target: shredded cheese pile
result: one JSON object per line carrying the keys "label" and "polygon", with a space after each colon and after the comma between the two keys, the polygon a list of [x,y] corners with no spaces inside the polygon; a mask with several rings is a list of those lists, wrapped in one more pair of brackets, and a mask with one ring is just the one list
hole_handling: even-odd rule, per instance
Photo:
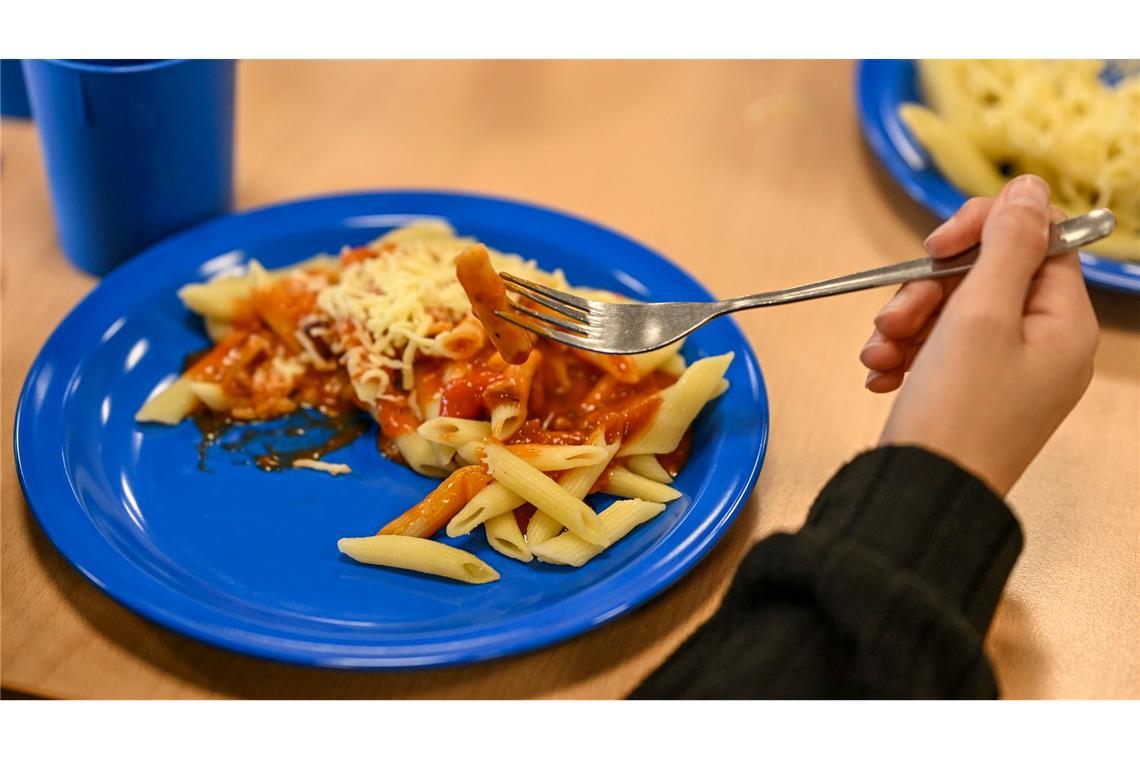
{"label": "shredded cheese pile", "polygon": [[[402,390],[413,389],[417,356],[448,356],[442,342],[450,330],[471,313],[471,306],[455,274],[454,258],[475,240],[456,236],[453,229],[441,222],[425,222],[398,229],[368,244],[378,255],[346,265],[336,283],[323,286],[317,297],[317,313],[312,319],[324,320],[325,326],[310,329],[327,342],[345,365],[359,399],[372,405],[380,398],[397,398],[391,393],[392,376],[398,373]],[[569,288],[560,270],[547,274],[533,262],[515,255],[489,251],[493,268],[560,289]]]}

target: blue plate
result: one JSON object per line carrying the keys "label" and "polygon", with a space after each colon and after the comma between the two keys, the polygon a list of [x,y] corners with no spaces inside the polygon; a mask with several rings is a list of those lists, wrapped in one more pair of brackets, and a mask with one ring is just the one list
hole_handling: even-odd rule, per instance
{"label": "blue plate", "polygon": [[[860,62],[857,75],[857,90],[860,122],[867,141],[891,174],[909,195],[942,219],[949,218],[968,198],[947,180],[934,166],[918,142],[910,133],[898,115],[898,107],[905,102],[924,102],[919,93],[914,62],[909,60],[871,60]],[[1132,293],[1140,293],[1140,265],[1081,252],[1080,256],[1085,277],[1089,283],[1103,288]]]}
{"label": "blue plate", "polygon": [[734,322],[721,318],[692,336],[683,351],[689,360],[734,350],[730,389],[695,422],[693,457],[674,485],[686,495],[581,570],[514,562],[491,551],[480,533],[452,541],[494,565],[502,574],[500,582],[478,586],[358,564],[338,554],[338,537],[368,535],[422,498],[436,483],[379,457],[371,434],[328,457],[352,465],[352,474],[334,478],[311,470],[265,473],[219,450],[208,456],[208,473],[199,470],[193,423],[168,428],[136,425],[132,416],[157,383],[176,372],[187,353],[208,345],[202,327],[176,298],[176,288],[255,258],[272,267],[366,241],[413,218],[434,215],[502,250],[535,258],[544,268],[563,268],[570,281],[660,300],[707,300],[711,295],[673,263],[615,232],[558,212],[502,199],[437,192],[386,192],[311,199],[224,217],[159,243],[111,274],[69,314],[48,340],[26,379],[16,415],[16,465],[28,502],[53,544],[92,582],[131,609],[191,637],[253,655],[312,665],[348,668],[403,668],[476,661],[534,649],[599,626],[657,595],[691,569],[727,530],[756,483],[765,452],[769,414],[762,376],[754,354]]}

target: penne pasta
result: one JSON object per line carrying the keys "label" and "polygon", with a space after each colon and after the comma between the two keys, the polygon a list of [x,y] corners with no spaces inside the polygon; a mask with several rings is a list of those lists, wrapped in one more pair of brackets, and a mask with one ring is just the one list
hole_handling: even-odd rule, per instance
{"label": "penne pasta", "polygon": [[171,425],[176,425],[197,409],[201,402],[197,395],[192,391],[190,379],[183,375],[157,393],[151,396],[138,411],[135,416],[136,422],[150,422]]}
{"label": "penne pasta", "polygon": [[536,510],[529,520],[525,534],[528,545],[532,545],[544,542],[560,534],[564,526],[556,520],[540,510]]}
{"label": "penne pasta", "polygon": [[587,541],[603,546],[608,545],[608,539],[598,517],[587,504],[569,493],[560,485],[512,453],[505,447],[496,443],[488,443],[484,448],[484,459],[488,472],[500,483],[563,525],[569,530]]}
{"label": "penne pasta", "polygon": [[505,361],[513,365],[524,363],[531,351],[532,344],[530,334],[521,328],[497,316],[496,312],[511,310],[505,287],[492,266],[486,247],[480,243],[466,248],[455,258],[456,274],[471,304],[474,314],[482,324],[488,336]]}
{"label": "penne pasta", "polygon": [[226,393],[220,384],[211,382],[190,380],[189,385],[190,390],[201,402],[214,411],[227,411],[233,408],[235,400]]}
{"label": "penne pasta", "polygon": [[687,366],[685,359],[681,354],[678,353],[671,356],[658,367],[659,370],[674,377],[678,377],[683,374]]}
{"label": "penne pasta", "polygon": [[491,434],[491,424],[484,421],[471,420],[453,417],[436,417],[421,424],[417,430],[420,435],[430,441],[458,449],[468,442],[480,442]]}
{"label": "penne pasta", "polygon": [[514,512],[512,511],[494,517],[484,523],[484,528],[489,545],[496,551],[510,558],[523,562],[532,562],[533,556],[519,528]]}
{"label": "penne pasta", "polygon": [[500,401],[493,406],[491,413],[491,425],[494,437],[504,441],[515,433],[525,420],[526,416],[525,406],[517,402],[507,401]]}
{"label": "penne pasta", "polygon": [[483,348],[486,342],[486,334],[481,324],[472,316],[467,316],[453,328],[439,336],[439,341],[444,355],[452,359],[465,360],[472,358]]}
{"label": "penne pasta", "polygon": [[468,534],[479,525],[495,517],[510,512],[525,503],[525,499],[519,496],[500,483],[491,483],[470,499],[467,503],[447,524],[446,532],[450,538]]}
{"label": "penne pasta", "polygon": [[408,465],[419,474],[431,477],[442,478],[451,472],[452,468],[449,463],[454,455],[454,450],[442,444],[434,443],[414,431],[397,435],[393,441],[400,454]]}
{"label": "penne pasta", "polygon": [[684,343],[684,338],[671,344],[655,350],[639,354],[633,354],[628,357],[633,363],[635,369],[637,380],[647,377],[655,370],[662,368],[664,364],[672,361],[674,357],[680,356],[679,352]]}
{"label": "penne pasta", "polygon": [[[621,443],[605,444],[604,432],[599,431],[591,440],[591,444],[597,446],[605,451],[605,457],[594,464],[578,468],[565,473],[558,483],[570,494],[576,498],[584,499],[611,461]],[[563,528],[562,524],[546,513],[539,510],[532,517],[527,526],[526,537],[529,544],[541,543],[559,534]]]}
{"label": "penne pasta", "polygon": [[531,352],[525,362],[515,365],[509,365],[504,369],[502,377],[489,385],[484,394],[484,401],[491,409],[491,430],[494,437],[505,441],[519,429],[527,418],[528,403],[534,378],[542,361],[542,353],[536,350]]}
{"label": "penne pasta", "polygon": [[510,452],[538,470],[545,472],[569,470],[594,465],[609,459],[606,448],[596,445],[520,444],[511,444],[506,447]]}
{"label": "penne pasta", "polygon": [[499,579],[499,572],[471,553],[431,540],[407,536],[379,535],[366,537],[339,539],[337,545],[339,550],[358,562],[425,573],[450,578],[472,584],[488,583]]}
{"label": "penne pasta", "polygon": [[468,504],[491,483],[491,478],[479,466],[467,466],[454,471],[422,501],[383,527],[378,533],[382,535],[400,535],[422,537],[432,536]]}
{"label": "penne pasta", "polygon": [[654,454],[639,454],[627,458],[624,465],[631,472],[659,483],[670,484],[674,479],[665,469]]}
{"label": "penne pasta", "polygon": [[685,431],[691,424],[705,404],[720,387],[720,382],[733,357],[731,352],[723,355],[704,358],[690,365],[676,383],[658,392],[661,402],[651,424],[624,444],[618,455],[629,456],[640,454],[658,454],[669,453],[677,448]]}
{"label": "penne pasta", "polygon": [[[637,526],[660,514],[665,508],[664,504],[635,499],[616,502],[601,512],[599,516],[611,544],[622,539]],[[530,548],[533,555],[544,562],[580,567],[603,551],[602,547],[583,540],[572,533],[567,532],[541,543],[533,544]]]}
{"label": "penne pasta", "polygon": [[615,496],[659,502],[668,502],[678,498],[683,494],[670,486],[635,473],[620,465],[616,465],[609,468],[595,487],[598,491]]}
{"label": "penne pasta", "polygon": [[[589,466],[608,459],[606,450],[603,446],[585,444],[577,445],[537,444],[509,444],[506,449],[536,469],[544,472],[569,470]],[[455,454],[464,464],[476,464],[481,463],[487,441],[471,441],[458,447]]]}
{"label": "penne pasta", "polygon": [[229,323],[238,315],[252,293],[252,282],[248,277],[227,275],[206,282],[187,285],[178,290],[178,295],[187,309],[201,316]]}

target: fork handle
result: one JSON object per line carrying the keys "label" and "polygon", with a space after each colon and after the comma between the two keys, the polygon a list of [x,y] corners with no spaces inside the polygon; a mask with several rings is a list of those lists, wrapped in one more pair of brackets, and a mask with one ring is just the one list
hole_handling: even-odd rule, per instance
{"label": "fork handle", "polygon": [[[728,299],[721,302],[721,313],[806,300],[918,280],[942,278],[966,273],[976,262],[980,249],[979,244],[951,257],[938,259],[926,257],[787,289]],[[1116,221],[1109,209],[1099,209],[1063,221],[1050,226],[1046,256],[1053,256],[1073,250],[1112,234]]]}

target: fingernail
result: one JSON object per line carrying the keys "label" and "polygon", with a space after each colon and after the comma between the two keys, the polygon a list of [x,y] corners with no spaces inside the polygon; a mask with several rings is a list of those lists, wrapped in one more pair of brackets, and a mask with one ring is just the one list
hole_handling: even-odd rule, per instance
{"label": "fingernail", "polygon": [[1007,192],[1007,198],[1010,203],[1044,209],[1048,205],[1049,197],[1049,187],[1042,179],[1034,175],[1024,175],[1015,179],[1010,185]]}
{"label": "fingernail", "polygon": [[869,372],[865,381],[865,388],[869,388],[871,383],[881,375],[881,373],[873,370]]}
{"label": "fingernail", "polygon": [[932,242],[943,236],[953,227],[956,222],[956,217],[951,217],[936,228],[926,237],[923,244],[927,251],[931,253],[931,246]]}

